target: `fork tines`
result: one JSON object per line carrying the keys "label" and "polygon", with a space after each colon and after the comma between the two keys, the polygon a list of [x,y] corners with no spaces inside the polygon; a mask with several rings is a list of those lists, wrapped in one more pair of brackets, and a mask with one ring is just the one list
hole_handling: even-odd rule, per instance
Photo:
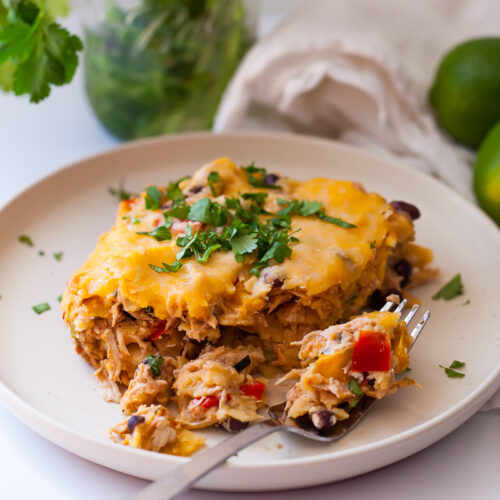
{"label": "fork tines", "polygon": [[[420,321],[410,333],[413,340],[412,346],[413,345],[426,324],[430,316],[430,312],[431,311],[427,310]],[[403,299],[399,305],[389,301],[382,307],[381,311],[391,311],[395,305],[396,307],[393,312],[402,312],[405,307],[407,303],[407,299]],[[411,309],[403,320],[406,326],[409,326],[410,323],[419,309],[419,304],[414,304]]]}

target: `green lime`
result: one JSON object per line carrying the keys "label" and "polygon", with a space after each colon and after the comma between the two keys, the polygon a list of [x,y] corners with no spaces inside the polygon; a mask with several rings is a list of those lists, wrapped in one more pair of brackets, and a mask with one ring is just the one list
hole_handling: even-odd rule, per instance
{"label": "green lime", "polygon": [[479,145],[493,125],[500,120],[500,37],[492,37],[471,40],[458,45],[445,55],[438,69],[430,95],[430,101],[443,128],[456,140],[474,148]]}
{"label": "green lime", "polygon": [[500,122],[498,122],[488,134],[479,149],[477,159],[474,168],[473,177],[474,189],[480,206],[500,225]]}

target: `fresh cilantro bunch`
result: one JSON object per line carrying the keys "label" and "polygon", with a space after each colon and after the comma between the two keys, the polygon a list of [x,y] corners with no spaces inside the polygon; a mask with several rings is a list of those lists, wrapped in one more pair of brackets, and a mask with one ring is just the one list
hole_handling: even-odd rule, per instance
{"label": "fresh cilantro bunch", "polygon": [[72,81],[78,62],[78,53],[83,47],[80,38],[71,34],[55,21],[55,17],[67,15],[69,8],[69,0],[0,0],[0,88],[6,91],[13,91],[16,95],[29,94],[31,102],[38,102],[50,95],[51,85],[63,85]]}

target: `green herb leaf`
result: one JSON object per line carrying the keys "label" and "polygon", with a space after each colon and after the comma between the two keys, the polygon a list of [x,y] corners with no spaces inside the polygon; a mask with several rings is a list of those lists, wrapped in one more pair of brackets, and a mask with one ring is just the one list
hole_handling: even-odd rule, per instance
{"label": "green herb leaf", "polygon": [[437,300],[441,298],[445,300],[449,300],[459,295],[463,295],[463,286],[460,273],[458,273],[443,287],[432,297],[433,300]]}
{"label": "green herb leaf", "polygon": [[320,219],[326,222],[345,228],[356,228],[357,226],[346,221],[340,218],[332,217],[325,214],[324,211],[320,211],[317,215]]}
{"label": "green herb leaf", "polygon": [[161,375],[162,368],[164,363],[164,358],[160,355],[157,357],[148,354],[146,357],[145,364],[146,364],[150,367],[151,373],[153,377],[157,377]]}
{"label": "green herb leaf", "polygon": [[58,252],[53,254],[54,259],[58,261],[61,261],[63,256],[63,252]]}
{"label": "green herb leaf", "polygon": [[371,249],[375,248],[376,243],[375,239],[374,241],[370,242],[370,247]]}
{"label": "green herb leaf", "polygon": [[242,262],[245,255],[250,254],[257,248],[258,243],[258,239],[256,234],[243,234],[240,236],[238,236],[231,240],[231,247],[237,261]]}
{"label": "green herb leaf", "polygon": [[191,205],[188,215],[188,219],[201,222],[214,226],[222,226],[227,222],[228,218],[227,210],[224,206],[212,201],[208,198],[204,198]]}
{"label": "green herb leaf", "polygon": [[61,302],[62,300],[62,294],[57,297],[58,302]]}
{"label": "green herb leaf", "polygon": [[162,262],[162,267],[150,264],[149,265],[155,272],[159,273],[163,273],[176,272],[181,268],[183,264],[180,262],[176,261],[170,265]]}
{"label": "green herb leaf", "polygon": [[170,182],[167,188],[167,190],[166,194],[167,198],[175,202],[183,202],[185,198],[183,193],[179,186],[182,181],[186,180],[190,176],[186,176],[182,178],[175,182]]}
{"label": "green herb leaf", "polygon": [[146,209],[151,210],[157,210],[161,208],[162,196],[161,192],[157,186],[153,185],[146,189],[145,204]]}
{"label": "green herb leaf", "polygon": [[108,188],[108,192],[113,196],[118,198],[119,200],[124,201],[128,200],[135,196],[125,190],[123,185],[123,181],[121,179],[118,189],[112,187]]}
{"label": "green herb leaf", "polygon": [[45,252],[43,250],[39,250],[38,255],[43,256],[45,256]]}
{"label": "green herb leaf", "polygon": [[32,308],[36,314],[40,314],[51,309],[49,304],[46,302],[45,302],[32,306]]}
{"label": "green herb leaf", "polygon": [[442,368],[443,368],[446,374],[449,378],[461,378],[465,377],[465,374],[463,373],[458,372],[451,368],[448,368],[441,365],[438,365]]}
{"label": "green herb leaf", "polygon": [[244,200],[251,200],[257,204],[258,206],[262,206],[265,202],[269,194],[260,192],[256,192],[254,193],[244,193],[241,195]]}
{"label": "green herb leaf", "polygon": [[209,186],[213,196],[216,198],[217,194],[213,185],[214,183],[219,181],[220,177],[218,172],[210,172],[208,175],[207,179],[208,183]]}
{"label": "green herb leaf", "polygon": [[349,403],[349,408],[354,408],[358,403],[360,399],[360,397],[356,397],[353,401]]}
{"label": "green herb leaf", "polygon": [[137,232],[138,235],[150,236],[154,238],[158,241],[171,240],[172,236],[172,235],[170,231],[166,226],[167,225],[162,225],[150,232]]}
{"label": "green herb leaf", "polygon": [[256,188],[275,189],[281,189],[281,187],[267,182],[266,181],[268,174],[266,168],[256,167],[254,163],[253,161],[249,166],[240,168],[246,172],[248,181],[250,185]]}
{"label": "green herb leaf", "polygon": [[164,212],[164,217],[174,217],[183,220],[187,219],[190,211],[190,206],[188,205],[183,200],[179,202],[174,202],[174,205],[168,210]]}
{"label": "green herb leaf", "polygon": [[460,368],[464,367],[466,363],[460,361],[454,360],[451,364],[449,368],[453,369]]}
{"label": "green herb leaf", "polygon": [[351,379],[348,384],[348,387],[350,391],[354,394],[359,397],[363,395],[364,393],[363,391],[355,379]]}
{"label": "green herb leaf", "polygon": [[134,216],[131,220],[132,224],[135,225],[139,224],[140,223],[140,219],[139,219],[135,217]]}
{"label": "green herb leaf", "polygon": [[25,235],[21,235],[18,237],[18,241],[31,247],[35,246],[32,240],[29,236]]}

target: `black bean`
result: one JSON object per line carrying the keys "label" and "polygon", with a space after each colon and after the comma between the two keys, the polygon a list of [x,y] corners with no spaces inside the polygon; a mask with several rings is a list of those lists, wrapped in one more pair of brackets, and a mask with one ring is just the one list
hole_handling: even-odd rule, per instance
{"label": "black bean", "polygon": [[419,209],[414,205],[403,201],[393,201],[390,203],[393,208],[399,211],[403,211],[407,213],[413,221],[419,218],[421,214],[420,213]]}
{"label": "black bean", "polygon": [[189,190],[190,193],[195,194],[199,193],[203,188],[203,186],[198,185],[193,187]]}
{"label": "black bean", "polygon": [[238,420],[231,417],[229,417],[221,423],[221,425],[226,431],[231,432],[238,432],[243,430],[247,428],[249,424],[249,422],[243,422]]}
{"label": "black bean", "polygon": [[412,271],[412,266],[406,259],[402,259],[394,264],[393,269],[398,275],[402,277],[400,284],[402,288],[406,286],[410,282],[410,278]]}
{"label": "black bean", "polygon": [[395,289],[391,289],[383,293],[379,290],[375,290],[369,298],[367,303],[374,309],[378,310],[384,306],[386,302],[386,297],[393,294],[399,296],[402,301],[403,297],[401,292]]}
{"label": "black bean", "polygon": [[133,415],[128,419],[127,424],[128,429],[131,434],[134,432],[135,427],[139,424],[144,422],[145,421],[145,417],[140,415]]}
{"label": "black bean", "polygon": [[274,174],[268,174],[265,178],[264,180],[265,184],[271,185],[275,185],[276,183],[280,178],[278,175]]}
{"label": "black bean", "polygon": [[246,368],[251,364],[251,360],[248,354],[239,361],[234,365],[235,370],[239,372],[243,371]]}
{"label": "black bean", "polygon": [[319,430],[324,430],[332,426],[335,422],[335,418],[332,412],[328,410],[318,410],[310,415],[310,418],[315,428]]}
{"label": "black bean", "polygon": [[276,288],[281,287],[283,283],[283,281],[279,279],[275,279],[273,282],[273,287]]}

